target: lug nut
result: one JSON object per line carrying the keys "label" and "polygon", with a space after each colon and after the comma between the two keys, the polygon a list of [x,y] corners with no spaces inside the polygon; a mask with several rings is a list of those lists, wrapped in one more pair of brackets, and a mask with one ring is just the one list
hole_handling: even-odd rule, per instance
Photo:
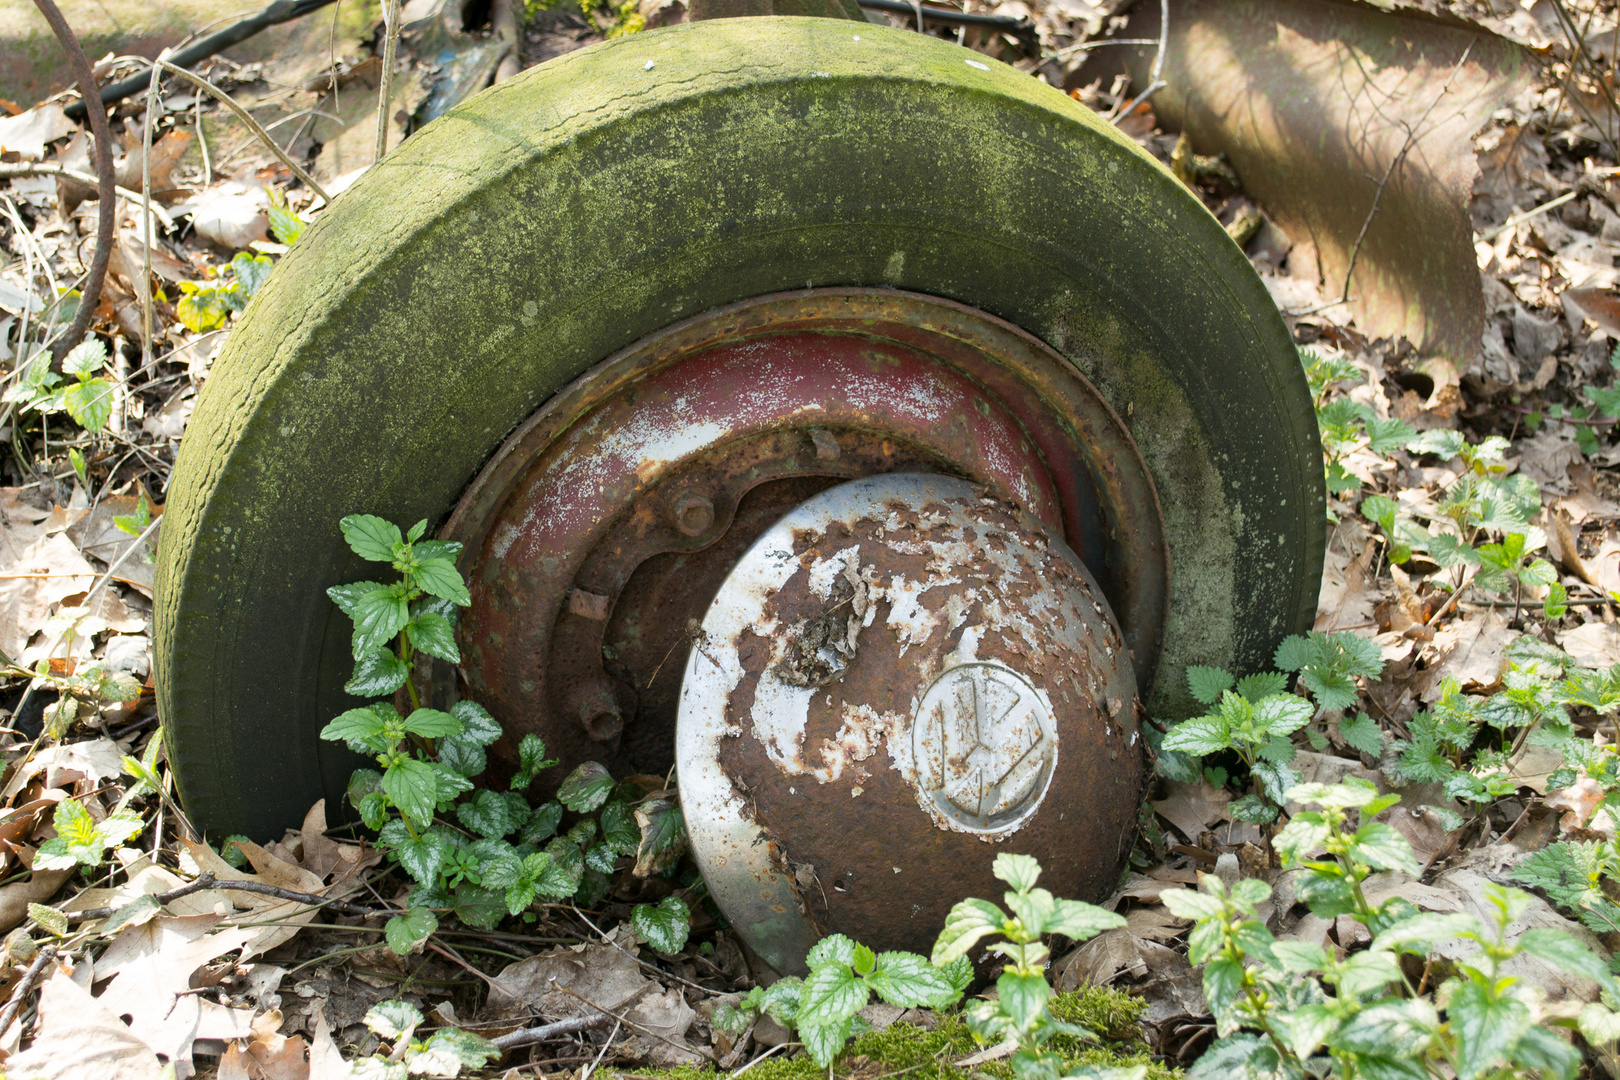
{"label": "lug nut", "polygon": [[677,529],[686,536],[695,537],[704,533],[713,525],[715,517],[713,502],[708,498],[695,492],[685,492],[676,499],[673,506],[674,521]]}

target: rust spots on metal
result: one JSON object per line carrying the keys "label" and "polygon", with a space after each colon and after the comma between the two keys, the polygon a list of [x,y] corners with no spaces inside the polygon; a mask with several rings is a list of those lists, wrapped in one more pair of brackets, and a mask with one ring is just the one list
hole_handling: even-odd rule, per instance
{"label": "rust spots on metal", "polygon": [[[616,772],[664,773],[673,762],[673,727],[682,666],[694,642],[686,628],[701,616],[729,570],[749,544],[792,507],[832,485],[863,476],[912,471],[964,476],[1060,535],[1092,568],[1122,624],[1143,678],[1150,677],[1162,629],[1168,570],[1155,494],[1128,434],[1089,384],[1060,356],[1019,329],[951,302],[884,290],[836,289],[761,298],[682,322],[599,365],[555,397],[509,439],[464,497],[442,535],[466,543],[462,565],[474,597],[460,624],[461,670],[438,667],[438,697],[468,694],[487,706],[507,731],[490,756],[493,783],[514,767],[517,742],[525,732],[539,733],[563,768],[594,758]],[[548,798],[548,772],[530,792]]]}

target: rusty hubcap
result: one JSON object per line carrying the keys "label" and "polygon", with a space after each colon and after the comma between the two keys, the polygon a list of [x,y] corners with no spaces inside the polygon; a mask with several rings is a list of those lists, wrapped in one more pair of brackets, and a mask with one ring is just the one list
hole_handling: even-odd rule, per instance
{"label": "rusty hubcap", "polygon": [[1107,891],[1130,832],[1141,774],[1134,677],[1119,632],[1089,573],[1062,542],[1029,516],[957,478],[899,474],[845,483],[804,502],[764,534],[736,565],[709,610],[686,668],[677,731],[680,782],[694,854],[716,901],[745,939],[779,971],[801,968],[804,952],[824,932],[842,931],[880,948],[927,949],[953,902],[967,895],[995,896],[991,843],[1009,841],[1042,859],[1046,885],[1066,897]]}
{"label": "rusty hubcap", "polygon": [[791,509],[830,486],[855,478],[902,471],[968,478],[1061,535],[1092,571],[1121,628],[1139,679],[1150,680],[1164,620],[1167,565],[1156,495],[1128,433],[1098,394],[1064,358],[1014,326],[950,301],[887,290],[826,289],[758,298],[683,321],[599,364],[554,397],[510,437],[465,495],[441,535],[466,543],[463,562],[474,600],[461,621],[462,668],[438,670],[438,696],[470,695],[490,709],[507,731],[491,753],[491,782],[503,783],[523,733],[538,732],[561,763],[530,791],[540,798],[577,762],[598,759],[618,774],[667,772],[674,762],[673,734],[682,667],[696,627],[727,574],[756,538]]}

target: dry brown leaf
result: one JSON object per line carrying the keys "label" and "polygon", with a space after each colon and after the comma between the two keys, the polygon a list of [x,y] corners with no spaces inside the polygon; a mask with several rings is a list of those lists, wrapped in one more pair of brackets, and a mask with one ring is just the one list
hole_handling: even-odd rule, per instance
{"label": "dry brown leaf", "polygon": [[[1514,977],[1545,992],[1549,1000],[1596,1001],[1600,988],[1589,979],[1558,968],[1526,952],[1521,952],[1502,963],[1500,975]],[[1574,936],[1599,956],[1608,955],[1600,941],[1585,927],[1558,914],[1541,897],[1532,897],[1525,913],[1508,927],[1504,935],[1504,944],[1516,942],[1526,930],[1544,927],[1558,929]],[[1490,880],[1474,869],[1461,868],[1441,874],[1435,886],[1452,894],[1461,905],[1461,910],[1474,914],[1485,925],[1491,925],[1494,913],[1487,898]],[[1434,953],[1451,960],[1478,953],[1479,946],[1473,942],[1455,940],[1437,945]]]}
{"label": "dry brown leaf", "polygon": [[196,233],[208,242],[233,251],[247,249],[254,241],[268,239],[268,195],[262,187],[245,185],[236,181],[228,181],[207,190],[190,202],[174,208],[174,214],[189,213]]}
{"label": "dry brown leaf", "polygon": [[122,1022],[117,1013],[77,984],[66,970],[59,967],[46,983],[40,996],[39,1021],[31,1048],[5,1061],[7,1075],[42,1080],[153,1080],[163,1069],[154,1049]]}
{"label": "dry brown leaf", "polygon": [[62,534],[41,536],[19,552],[15,560],[0,567],[0,652],[13,659],[20,657],[31,637],[41,629],[52,607],[66,597],[87,591],[95,581],[96,573],[73,543]]}
{"label": "dry brown leaf", "polygon": [[[1463,689],[1477,692],[1496,685],[1506,665],[1505,650],[1519,635],[1509,627],[1507,614],[1492,608],[1452,620],[1436,632],[1433,646],[1441,658],[1436,665],[1444,675],[1455,677]],[[1438,679],[1422,694],[1425,701],[1437,700],[1440,695]]]}
{"label": "dry brown leaf", "polygon": [[631,1033],[624,1043],[628,1053],[656,1067],[668,1068],[684,1065],[696,1065],[712,1059],[708,1052],[686,1042],[685,1035],[696,1018],[696,1013],[687,1003],[679,988],[650,991],[640,996],[624,1015]]}
{"label": "dry brown leaf", "polygon": [[[154,194],[172,189],[171,173],[184,155],[193,137],[192,132],[177,130],[166,133],[153,143],[150,174],[151,189]],[[137,142],[115,167],[115,183],[134,192],[142,191],[144,180],[144,147]]]}
{"label": "dry brown leaf", "polygon": [[1514,446],[1519,455],[1519,470],[1535,480],[1544,493],[1568,494],[1574,491],[1575,486],[1567,474],[1568,466],[1582,460],[1581,450],[1566,425],[1548,425],[1527,439],[1522,439]]}
{"label": "dry brown leaf", "polygon": [[1166,781],[1167,798],[1152,803],[1156,812],[1178,829],[1189,842],[1196,843],[1201,832],[1226,818],[1226,808],[1231,799],[1230,793],[1201,779],[1197,784],[1188,784],[1175,781]]}
{"label": "dry brown leaf", "polygon": [[16,115],[0,118],[0,152],[12,152],[27,160],[39,161],[45,157],[47,143],[73,136],[79,128],[66,117],[63,105],[51,101]]}
{"label": "dry brown leaf", "polygon": [[1559,645],[1571,656],[1580,667],[1596,669],[1607,668],[1620,662],[1620,625],[1601,622],[1590,622],[1558,635]]}
{"label": "dry brown leaf", "polygon": [[619,948],[595,944],[572,948],[564,947],[508,965],[490,983],[487,1009],[495,1018],[538,1012],[560,1018],[586,1015],[593,1011],[579,999],[584,998],[604,1010],[619,1010],[655,985],[641,971],[635,959]]}
{"label": "dry brown leaf", "polygon": [[21,924],[28,917],[27,908],[30,903],[41,903],[47,901],[75,871],[70,870],[36,871],[26,880],[0,886],[0,932],[6,932]]}
{"label": "dry brown leaf", "polygon": [[48,747],[35,753],[26,763],[19,765],[0,794],[0,803],[9,803],[30,779],[43,773],[44,786],[48,788],[60,787],[79,779],[86,779],[93,785],[103,780],[114,779],[122,775],[122,752],[111,739],[100,738]]}
{"label": "dry brown leaf", "polygon": [[315,1014],[315,1027],[309,1049],[309,1067],[308,1080],[350,1080],[352,1073],[351,1066],[344,1059],[332,1036],[330,1025],[323,1010],[316,1009]]}
{"label": "dry brown leaf", "polygon": [[[325,896],[340,896],[358,887],[357,870],[375,862],[375,854],[369,862],[357,861],[355,871],[329,886],[311,872],[276,856],[253,842],[237,842],[253,869],[251,873],[232,867],[207,845],[183,839],[182,870],[213,873],[219,881],[255,881],[286,889]],[[257,929],[245,945],[242,959],[247,960],[291,939],[303,925],[315,919],[321,913],[303,902],[247,893],[226,893],[236,907],[254,912]]]}
{"label": "dry brown leaf", "polygon": [[1314,629],[1328,631],[1369,622],[1381,594],[1372,575],[1372,567],[1377,555],[1377,542],[1358,519],[1344,518],[1336,525],[1329,540]]}

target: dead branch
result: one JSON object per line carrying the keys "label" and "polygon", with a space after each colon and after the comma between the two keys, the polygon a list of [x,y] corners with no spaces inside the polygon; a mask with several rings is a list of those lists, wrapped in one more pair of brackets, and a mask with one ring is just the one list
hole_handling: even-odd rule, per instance
{"label": "dead branch", "polygon": [[545,1041],[564,1035],[602,1026],[613,1017],[604,1013],[596,1016],[567,1019],[548,1024],[516,1030],[491,1040],[496,1046],[504,1051]]}
{"label": "dead branch", "polygon": [[47,944],[40,947],[11,997],[0,1014],[0,1036],[4,1035],[12,1023],[26,998],[40,980],[45,969],[56,954],[56,946]]}
{"label": "dead branch", "polygon": [[[99,201],[96,244],[78,309],[68,331],[61,339],[55,351],[59,359],[83,340],[100,297],[110,257],[115,224],[114,179],[111,139],[104,107],[88,108],[88,119],[95,147]],[[53,0],[34,0],[37,6],[55,34],[68,58],[86,105],[99,100],[98,84],[78,40]]]}
{"label": "dead branch", "polygon": [[[192,882],[164,893],[150,894],[159,906],[201,891],[216,890],[243,892],[303,903],[318,907],[327,907],[344,914],[368,918],[397,915],[395,910],[372,908],[347,902],[339,899],[291,890],[253,881],[218,881],[211,872],[206,872]],[[120,908],[97,908],[63,914],[70,923],[112,917]]]}

